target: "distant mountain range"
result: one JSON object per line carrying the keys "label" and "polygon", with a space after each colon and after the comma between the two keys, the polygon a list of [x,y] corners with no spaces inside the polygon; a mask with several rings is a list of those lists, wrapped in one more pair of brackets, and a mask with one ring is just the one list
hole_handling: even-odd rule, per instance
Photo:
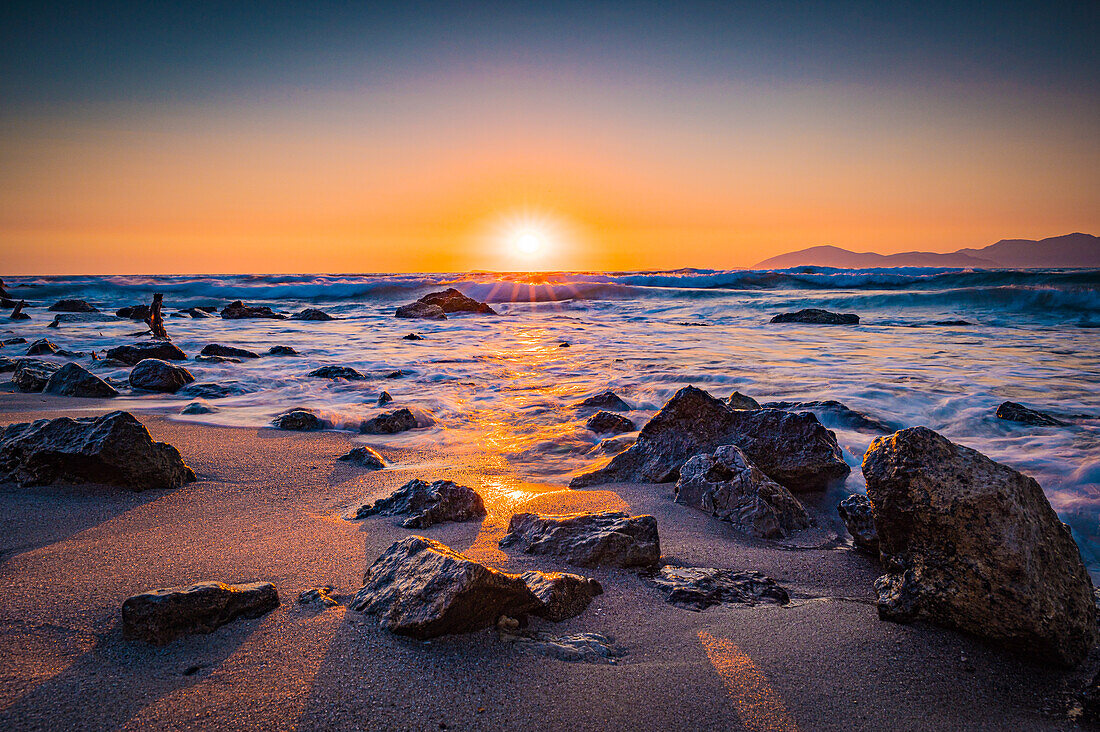
{"label": "distant mountain range", "polygon": [[966,248],[949,253],[909,252],[885,255],[868,252],[855,252],[832,246],[818,246],[770,258],[755,265],[753,269],[782,269],[800,266],[820,266],[842,268],[914,267],[1013,268],[1069,267],[1100,267],[1100,237],[1082,233],[1075,233],[1041,240],[1004,240],[980,249]]}

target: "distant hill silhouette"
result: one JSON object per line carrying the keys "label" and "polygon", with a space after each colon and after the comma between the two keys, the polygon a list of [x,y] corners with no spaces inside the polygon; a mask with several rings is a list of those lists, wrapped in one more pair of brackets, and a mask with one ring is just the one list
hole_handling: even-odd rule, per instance
{"label": "distant hill silhouette", "polygon": [[819,266],[843,268],[912,267],[1015,268],[1050,267],[1100,267],[1100,237],[1080,232],[1041,240],[1004,240],[980,249],[966,248],[950,253],[909,252],[886,255],[869,252],[855,252],[832,246],[818,246],[770,258],[755,265],[753,269],[782,269],[799,266]]}

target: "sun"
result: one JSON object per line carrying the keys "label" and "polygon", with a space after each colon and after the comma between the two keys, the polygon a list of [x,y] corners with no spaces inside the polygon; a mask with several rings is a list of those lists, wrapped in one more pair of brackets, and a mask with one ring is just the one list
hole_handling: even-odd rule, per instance
{"label": "sun", "polygon": [[526,257],[532,257],[538,255],[544,247],[547,238],[545,232],[529,228],[516,230],[513,234],[511,243],[517,253]]}
{"label": "sun", "polygon": [[525,270],[542,267],[559,261],[566,256],[572,237],[563,219],[548,212],[526,209],[503,214],[490,221],[486,231],[488,244],[495,252],[494,256],[504,265]]}

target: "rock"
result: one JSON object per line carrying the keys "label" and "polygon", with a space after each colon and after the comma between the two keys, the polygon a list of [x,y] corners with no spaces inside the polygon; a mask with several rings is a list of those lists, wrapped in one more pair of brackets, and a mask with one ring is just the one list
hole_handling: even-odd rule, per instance
{"label": "rock", "polygon": [[609,390],[599,394],[585,399],[574,405],[578,410],[605,410],[615,412],[631,411],[632,408],[616,394]]}
{"label": "rock", "polygon": [[395,317],[399,318],[414,319],[447,320],[446,316],[442,308],[437,305],[432,305],[419,302],[416,302],[396,308]]}
{"label": "rock", "polygon": [[68,363],[62,367],[49,378],[44,387],[43,392],[66,396],[92,398],[106,398],[118,396],[119,392],[113,387],[81,366],[75,363]]}
{"label": "rock", "polygon": [[358,430],[364,434],[394,434],[416,428],[418,424],[416,418],[407,407],[389,412],[385,412],[362,422]]}
{"label": "rock", "polygon": [[214,344],[209,344],[200,351],[200,355],[209,356],[217,356],[242,359],[245,358],[259,358],[259,355],[249,350],[233,347]]}
{"label": "rock", "polygon": [[804,411],[813,412],[821,421],[831,421],[839,427],[860,431],[879,433],[891,433],[897,429],[898,425],[884,422],[852,409],[840,402],[835,400],[800,402],[786,401],[766,402],[763,407],[769,409],[780,409],[786,411]]}
{"label": "rock", "polygon": [[195,362],[212,363],[241,363],[241,359],[218,356],[207,356],[199,355],[194,358]]}
{"label": "rock", "polygon": [[529,571],[520,575],[528,588],[540,601],[541,607],[533,611],[535,615],[554,622],[558,622],[581,614],[588,606],[593,598],[603,593],[602,587],[598,581],[571,573],[548,573]]}
{"label": "rock", "polygon": [[278,429],[294,431],[312,431],[325,429],[331,425],[311,411],[297,408],[284,413],[276,417],[272,422],[272,426]]}
{"label": "rock", "polygon": [[170,445],[153,441],[145,427],[128,412],[115,411],[98,417],[42,419],[34,422],[8,425],[0,436],[0,480],[17,482],[23,485],[42,485],[54,483],[98,483],[122,486],[136,491],[153,488],[175,488],[196,479],[194,472],[184,464],[178,451]]}
{"label": "rock", "polygon": [[597,513],[581,513],[557,516],[518,512],[511,517],[507,534],[498,542],[502,548],[517,546],[526,554],[557,556],[576,566],[646,567],[656,564],[660,556],[660,546],[656,519],[650,515],[630,516],[625,513],[608,511]]}
{"label": "rock", "polygon": [[419,536],[410,536],[391,545],[366,572],[363,586],[351,601],[351,608],[379,618],[379,624],[394,633],[424,639],[446,634],[471,632],[493,626],[503,617],[515,619],[538,613],[559,617],[561,612],[582,609],[579,597],[594,590],[591,585],[557,583],[557,590],[574,595],[571,601],[550,607],[531,590],[528,583],[533,573],[522,576],[502,572],[482,565],[438,542]]}
{"label": "rock", "polygon": [[762,603],[787,605],[790,599],[788,593],[771,578],[760,572],[710,568],[665,566],[649,581],[665,595],[666,602],[691,610],[700,611],[720,603],[735,603],[753,606]]}
{"label": "rock", "polygon": [[21,337],[15,337],[6,339],[2,342],[4,346],[13,345],[23,344],[27,342],[25,338]]}
{"label": "rock", "polygon": [[395,379],[404,377],[410,373],[402,370],[395,370],[387,373],[383,378],[390,379]]}
{"label": "rock", "polygon": [[1079,695],[1079,700],[1082,707],[1081,720],[1088,726],[1085,728],[1092,728],[1100,724],[1100,670],[1096,674]]}
{"label": "rock", "polygon": [[482,517],[487,513],[480,495],[471,489],[445,480],[438,480],[431,483],[417,479],[408,482],[388,497],[367,505],[360,506],[350,517],[354,519],[360,519],[372,516],[411,516],[400,525],[406,528],[424,529],[436,524],[448,522],[463,522]]}
{"label": "rock", "polygon": [[202,311],[209,314],[217,313],[219,309],[215,306],[194,306],[194,310],[195,309]]}
{"label": "rock", "polygon": [[813,525],[813,521],[801,503],[785,488],[772,480],[751,463],[742,451],[733,444],[717,447],[713,454],[701,454],[690,459],[680,468],[680,476],[675,489],[675,502],[702,510],[720,519],[734,524],[755,536],[768,539],[786,538],[791,533]]}
{"label": "rock", "polygon": [[420,341],[425,340],[425,338],[415,333],[410,333],[402,337],[403,340],[416,341]]}
{"label": "rock", "polygon": [[587,429],[598,434],[604,434],[611,433],[615,434],[634,431],[636,427],[634,423],[626,417],[606,411],[599,411],[588,420],[586,424]]}
{"label": "rock", "polygon": [[39,339],[31,344],[25,354],[29,356],[42,355],[49,355],[56,354],[59,350],[57,346],[47,339]]}
{"label": "rock", "polygon": [[258,319],[262,318],[273,319],[286,319],[285,315],[273,311],[270,307],[264,306],[250,306],[244,305],[242,301],[238,300],[231,303],[223,308],[220,314],[223,319]]}
{"label": "rock", "polygon": [[792,313],[785,313],[774,316],[770,322],[775,323],[833,324],[859,324],[859,317],[854,314],[842,314],[830,312],[822,309],[811,308]]}
{"label": "rock", "polygon": [[134,320],[143,321],[149,317],[151,313],[150,305],[142,304],[123,307],[116,311],[116,316],[121,318]]}
{"label": "rock", "polygon": [[300,354],[292,347],[283,345],[276,345],[278,346],[273,346],[267,351],[267,355],[272,356],[296,356]]}
{"label": "rock", "polygon": [[877,557],[879,552],[879,541],[877,531],[875,527],[872,506],[869,498],[862,494],[851,494],[838,504],[838,513],[845,524],[848,532],[853,538],[856,547],[871,552]]}
{"label": "rock", "polygon": [[60,320],[55,316],[54,320],[49,323],[45,326],[48,328],[53,328],[57,329],[60,325]]}
{"label": "rock", "polygon": [[350,462],[358,466],[374,470],[386,468],[386,466],[380,455],[374,450],[369,447],[361,446],[353,449],[338,458],[339,461]]}
{"label": "rock", "polygon": [[156,358],[145,358],[132,368],[128,380],[132,388],[164,393],[175,393],[187,384],[194,381],[193,375],[186,369]]}
{"label": "rock", "polygon": [[1031,657],[1071,666],[1081,663],[1098,640],[1093,587],[1069,530],[1058,518],[1036,481],[969,448],[954,444],[926,427],[916,427],[874,440],[864,457],[863,468],[886,574],[877,581],[879,618],[904,622],[920,619],[968,632]]}
{"label": "rock", "polygon": [[0,373],[6,373],[13,372],[17,366],[17,361],[10,358],[0,356]]}
{"label": "rock", "polygon": [[392,402],[393,398],[387,391],[383,390],[379,396],[377,402],[377,406],[383,406]]}
{"label": "rock", "polygon": [[568,662],[581,663],[602,663],[615,664],[617,659],[625,655],[624,651],[614,646],[611,637],[596,633],[580,633],[561,636],[540,633],[528,638],[516,638],[516,644],[522,649]]}
{"label": "rock", "polygon": [[127,599],[122,606],[122,626],[125,637],[142,641],[155,645],[166,645],[181,636],[191,634],[207,634],[240,617],[257,618],[274,609],[280,604],[274,584],[261,582],[249,584],[230,585],[220,582],[203,582],[187,587],[160,589],[133,596]]}
{"label": "rock", "polygon": [[732,409],[739,410],[758,410],[762,408],[760,404],[754,399],[735,390],[725,401]]}
{"label": "rock", "polygon": [[366,376],[351,367],[339,366],[324,366],[308,373],[307,376],[318,378],[356,380],[365,380]]}
{"label": "rock", "polygon": [[8,309],[12,309],[16,306],[16,301],[7,297],[5,293],[4,295],[0,295],[0,308]]}
{"label": "rock", "polygon": [[311,588],[300,593],[297,600],[298,605],[314,605],[324,607],[331,607],[339,605],[337,600],[332,597],[334,587],[328,586]]}
{"label": "rock", "polygon": [[574,487],[616,482],[669,482],[677,479],[682,464],[695,455],[710,452],[722,445],[736,444],[764,474],[792,491],[818,490],[848,474],[850,470],[843,460],[834,434],[822,426],[812,413],[790,413],[772,409],[736,410],[700,389],[689,386],[678,391],[642,429],[634,445],[616,456],[604,468],[575,477],[569,484]]}
{"label": "rock", "polygon": [[219,411],[216,407],[201,399],[193,402],[187,405],[181,410],[181,414],[186,415],[197,415],[213,413]]}
{"label": "rock", "polygon": [[291,319],[311,321],[330,321],[338,319],[319,309],[308,308],[290,317]]}
{"label": "rock", "polygon": [[12,379],[18,390],[25,393],[35,393],[43,391],[48,381],[60,368],[58,364],[37,359],[25,359],[17,359]]}
{"label": "rock", "polygon": [[999,406],[996,411],[996,417],[1000,419],[1035,426],[1065,426],[1066,423],[1050,415],[1024,406],[1018,403],[1007,401]]}
{"label": "rock", "polygon": [[560,348],[565,348],[570,347],[570,343],[563,341],[558,344],[559,349]]}
{"label": "rock", "polygon": [[197,319],[210,318],[211,316],[208,312],[202,309],[194,307],[190,307],[179,312],[192,318]]}
{"label": "rock", "polygon": [[121,346],[109,349],[106,354],[107,358],[117,360],[132,366],[147,358],[153,358],[167,361],[176,360],[186,360],[186,356],[183,351],[173,344],[165,341],[147,342]]}
{"label": "rock", "polygon": [[215,399],[241,395],[250,392],[247,388],[236,383],[223,384],[213,383],[192,383],[177,392],[181,396],[192,398]]}
{"label": "rock", "polygon": [[60,312],[83,313],[89,313],[98,312],[97,309],[85,301],[77,299],[63,299],[48,308],[49,311]]}
{"label": "rock", "polygon": [[935,321],[932,325],[941,326],[969,326],[974,324],[964,320],[942,320],[940,321]]}

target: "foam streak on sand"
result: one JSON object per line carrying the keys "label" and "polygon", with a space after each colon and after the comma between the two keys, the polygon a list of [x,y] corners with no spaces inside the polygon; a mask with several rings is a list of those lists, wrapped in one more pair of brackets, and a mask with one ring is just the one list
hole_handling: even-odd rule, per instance
{"label": "foam streak on sand", "polygon": [[708,658],[723,681],[729,693],[738,715],[747,730],[751,732],[798,732],[798,727],[787,711],[781,698],[772,688],[764,674],[740,648],[727,639],[717,638],[705,631],[700,631],[698,635]]}

